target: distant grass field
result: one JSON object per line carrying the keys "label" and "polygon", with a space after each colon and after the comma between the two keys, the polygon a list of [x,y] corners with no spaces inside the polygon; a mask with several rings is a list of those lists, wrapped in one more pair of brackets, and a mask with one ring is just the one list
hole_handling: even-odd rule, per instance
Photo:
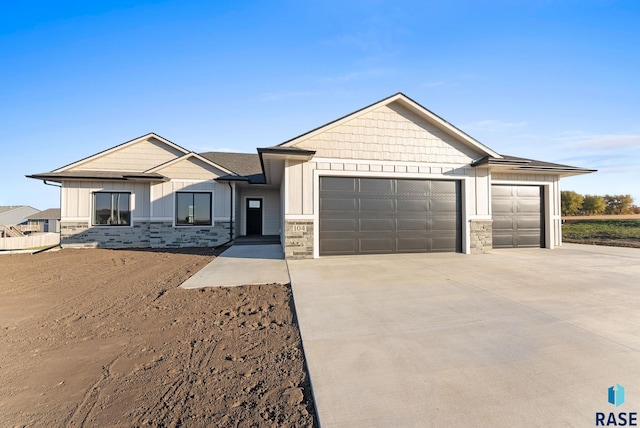
{"label": "distant grass field", "polygon": [[588,243],[593,244],[627,246],[640,247],[640,220],[616,220],[612,219],[600,220],[575,220],[567,219],[562,227],[563,240],[567,242]]}

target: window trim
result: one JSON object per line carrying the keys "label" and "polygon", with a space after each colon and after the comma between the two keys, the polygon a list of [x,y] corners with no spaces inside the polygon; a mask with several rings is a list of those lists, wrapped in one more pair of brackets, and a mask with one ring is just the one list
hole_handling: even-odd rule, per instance
{"label": "window trim", "polygon": [[[91,193],[92,196],[91,201],[92,206],[91,213],[91,223],[93,227],[132,227],[133,223],[133,212],[132,205],[133,193],[130,191],[120,191],[102,190],[98,190]],[[123,194],[127,195],[129,207],[128,212],[129,214],[128,223],[124,224],[102,224],[96,222],[97,218],[96,205],[96,194]]]}
{"label": "window trim", "polygon": [[[188,228],[195,227],[210,227],[214,226],[215,221],[213,215],[214,212],[213,207],[214,199],[213,195],[213,191],[186,191],[182,190],[174,192],[174,210],[173,221],[174,227],[184,227]],[[178,194],[205,194],[209,195],[210,200],[209,207],[209,224],[178,224]]]}

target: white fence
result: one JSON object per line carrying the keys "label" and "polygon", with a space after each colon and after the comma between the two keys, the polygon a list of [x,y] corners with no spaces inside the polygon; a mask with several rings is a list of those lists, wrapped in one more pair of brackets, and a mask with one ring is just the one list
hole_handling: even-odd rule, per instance
{"label": "white fence", "polygon": [[60,236],[58,233],[36,233],[21,237],[10,237],[0,238],[0,250],[12,250],[31,249],[51,246],[59,244]]}

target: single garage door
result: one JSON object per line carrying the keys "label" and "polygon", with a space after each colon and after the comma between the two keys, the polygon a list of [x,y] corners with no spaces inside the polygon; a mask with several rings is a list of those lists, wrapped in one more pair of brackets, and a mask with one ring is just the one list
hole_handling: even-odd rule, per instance
{"label": "single garage door", "polygon": [[461,217],[460,182],[456,181],[339,177],[320,177],[319,248],[320,255],[337,255],[436,252],[461,252]]}
{"label": "single garage door", "polygon": [[544,247],[543,191],[541,186],[502,185],[492,185],[493,248]]}

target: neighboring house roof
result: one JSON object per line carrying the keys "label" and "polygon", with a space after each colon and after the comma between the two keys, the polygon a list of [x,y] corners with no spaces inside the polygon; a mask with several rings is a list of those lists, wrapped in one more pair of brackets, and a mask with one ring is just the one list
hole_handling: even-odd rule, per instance
{"label": "neighboring house roof", "polygon": [[37,179],[58,182],[62,180],[72,180],[97,179],[120,180],[135,181],[135,180],[158,181],[168,181],[169,179],[161,174],[157,173],[145,173],[115,171],[98,171],[82,170],[80,171],[74,171],[52,172],[29,175],[26,177]]}
{"label": "neighboring house roof", "polygon": [[28,220],[50,220],[52,219],[57,220],[61,220],[61,210],[58,208],[51,208],[40,212],[27,217]]}
{"label": "neighboring house roof", "polygon": [[396,102],[411,110],[427,121],[467,145],[474,148],[480,152],[495,158],[501,158],[501,155],[491,149],[434,113],[402,93],[400,92],[347,115],[305,133],[274,147],[282,148],[294,146],[311,137],[355,118],[378,108]]}
{"label": "neighboring house roof", "polygon": [[4,206],[0,207],[0,225],[15,225],[20,224],[26,221],[28,216],[39,212],[39,210],[27,205],[19,205],[17,206]]}
{"label": "neighboring house roof", "polygon": [[568,175],[580,174],[596,172],[598,170],[588,169],[572,166],[541,161],[505,155],[501,155],[503,157],[499,159],[486,156],[476,161],[471,164],[472,167],[490,166],[505,167],[511,170],[521,171],[526,170],[541,172],[545,172],[564,173]]}

